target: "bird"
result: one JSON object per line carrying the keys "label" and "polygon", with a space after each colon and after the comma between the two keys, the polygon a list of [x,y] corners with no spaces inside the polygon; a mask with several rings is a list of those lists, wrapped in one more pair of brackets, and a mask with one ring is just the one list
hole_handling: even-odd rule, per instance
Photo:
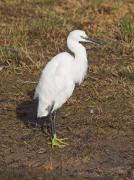
{"label": "bird", "polygon": [[69,33],[69,34],[67,38],[67,45],[68,49],[73,53],[71,54],[67,52],[62,52],[53,57],[48,63],[47,63],[42,72],[34,94],[34,99],[38,99],[37,116],[39,118],[45,117],[48,116],[51,127],[51,142],[52,148],[56,147],[62,148],[69,144],[66,141],[67,138],[58,138],[57,136],[55,124],[56,115],[56,111],[72,96],[74,89],[77,84],[80,85],[83,81],[87,73],[88,67],[88,62],[86,50],[82,43],[88,43],[101,44],[97,39],[90,37],[82,30],[74,30]]}

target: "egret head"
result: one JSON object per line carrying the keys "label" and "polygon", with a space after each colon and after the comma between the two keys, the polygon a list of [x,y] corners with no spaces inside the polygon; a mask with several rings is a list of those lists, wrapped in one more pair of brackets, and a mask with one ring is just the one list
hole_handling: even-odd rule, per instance
{"label": "egret head", "polygon": [[82,30],[75,30],[71,32],[70,31],[68,38],[74,40],[72,41],[81,42],[86,42],[96,44],[101,44],[100,40],[90,37]]}
{"label": "egret head", "polygon": [[75,30],[71,32],[70,31],[69,38],[70,38],[75,41],[80,42],[86,42],[86,40],[88,37],[84,31],[80,30]]}

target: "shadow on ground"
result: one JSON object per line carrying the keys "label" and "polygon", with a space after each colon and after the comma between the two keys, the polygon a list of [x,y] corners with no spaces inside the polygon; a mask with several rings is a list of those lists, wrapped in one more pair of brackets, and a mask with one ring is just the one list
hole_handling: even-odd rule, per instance
{"label": "shadow on ground", "polygon": [[28,101],[24,101],[17,105],[16,110],[17,119],[23,122],[24,125],[28,128],[40,128],[41,130],[41,131],[45,132],[44,129],[45,126],[49,132],[49,121],[48,117],[38,118],[37,117],[37,112],[38,100],[34,100],[33,98],[34,90],[33,90],[29,92],[28,91],[28,96],[32,99]]}

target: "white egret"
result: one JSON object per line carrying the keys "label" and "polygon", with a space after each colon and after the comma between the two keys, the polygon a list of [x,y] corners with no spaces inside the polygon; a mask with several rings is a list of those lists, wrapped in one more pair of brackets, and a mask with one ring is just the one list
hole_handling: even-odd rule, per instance
{"label": "white egret", "polygon": [[70,32],[67,39],[67,45],[68,47],[74,55],[72,55],[67,52],[63,52],[58,54],[49,61],[43,70],[38,84],[36,89],[35,92],[34,98],[38,98],[38,104],[37,117],[41,117],[48,116],[51,123],[51,127],[52,139],[51,138],[52,147],[56,146],[60,147],[64,147],[67,143],[63,141],[66,139],[58,139],[56,135],[55,124],[55,114],[56,110],[60,108],[69,98],[72,94],[76,84],[81,84],[87,72],[88,65],[86,49],[85,48],[81,43],[82,42],[91,42],[100,44],[100,42],[92,38],[88,37],[84,31],[80,30],[75,30],[71,32]]}

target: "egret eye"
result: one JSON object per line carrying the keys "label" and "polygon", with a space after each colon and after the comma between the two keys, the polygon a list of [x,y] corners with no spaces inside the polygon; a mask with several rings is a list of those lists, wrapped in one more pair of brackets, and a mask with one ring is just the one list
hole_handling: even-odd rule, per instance
{"label": "egret eye", "polygon": [[85,36],[80,36],[82,39],[87,40],[90,38],[88,36],[84,37]]}

